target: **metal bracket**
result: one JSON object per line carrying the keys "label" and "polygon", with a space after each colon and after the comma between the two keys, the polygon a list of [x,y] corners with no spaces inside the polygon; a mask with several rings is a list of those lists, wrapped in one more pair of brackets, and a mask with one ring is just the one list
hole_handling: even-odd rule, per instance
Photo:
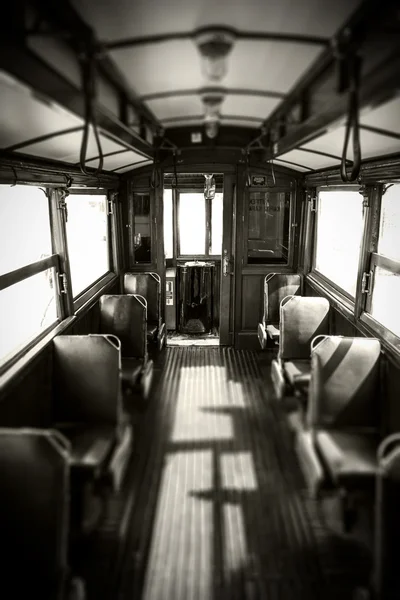
{"label": "metal bracket", "polygon": [[316,212],[317,210],[317,197],[316,190],[312,190],[308,192],[307,197],[310,204],[310,211],[312,212]]}
{"label": "metal bracket", "polygon": [[108,198],[107,201],[107,215],[113,215],[114,213],[114,199],[112,198]]}
{"label": "metal bracket", "polygon": [[59,295],[66,294],[68,293],[68,286],[67,277],[65,273],[58,273],[56,278],[57,284],[57,290]]}
{"label": "metal bracket", "polygon": [[65,220],[67,223],[68,219],[68,209],[66,201],[66,197],[70,194],[67,190],[62,189],[60,190],[59,190],[58,209],[64,211],[65,215]]}

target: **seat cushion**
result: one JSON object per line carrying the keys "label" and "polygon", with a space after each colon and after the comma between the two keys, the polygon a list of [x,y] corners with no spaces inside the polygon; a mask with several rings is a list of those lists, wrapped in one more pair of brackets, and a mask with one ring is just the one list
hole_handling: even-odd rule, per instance
{"label": "seat cushion", "polygon": [[295,391],[300,393],[300,395],[305,395],[308,393],[308,389],[311,377],[311,368],[309,360],[294,360],[292,361],[286,361],[284,364],[284,369],[286,378],[293,387]]}
{"label": "seat cushion", "polygon": [[115,427],[95,427],[88,425],[79,424],[74,426],[60,426],[59,430],[68,438],[71,443],[71,460],[72,466],[78,468],[100,473],[106,465],[116,441],[116,432]]}
{"label": "seat cushion", "polygon": [[132,387],[138,384],[143,367],[143,363],[142,359],[128,358],[122,358],[121,364],[122,368],[122,381],[123,387]]}
{"label": "seat cushion", "polygon": [[148,322],[147,325],[147,338],[149,341],[153,341],[157,339],[158,329],[158,324],[155,322]]}
{"label": "seat cushion", "polygon": [[266,326],[266,330],[267,334],[273,341],[277,342],[279,341],[280,333],[279,328],[272,324],[270,324]]}
{"label": "seat cushion", "polygon": [[365,484],[374,485],[378,463],[376,457],[379,440],[378,436],[368,433],[363,433],[332,430],[322,430],[317,432],[315,440],[316,447],[328,471],[334,482],[347,488],[352,487],[357,488]]}

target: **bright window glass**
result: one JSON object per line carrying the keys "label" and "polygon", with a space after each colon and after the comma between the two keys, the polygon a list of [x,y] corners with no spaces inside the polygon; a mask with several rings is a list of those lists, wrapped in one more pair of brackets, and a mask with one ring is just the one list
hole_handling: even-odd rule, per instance
{"label": "bright window glass", "polygon": [[385,269],[378,266],[375,268],[371,312],[371,316],[395,334],[400,337],[400,313],[399,309],[400,287],[400,276]]}
{"label": "bright window glass", "polygon": [[164,224],[164,250],[165,258],[169,259],[173,258],[173,215],[172,192],[171,188],[164,190],[164,216],[163,220]]}
{"label": "bright window glass", "polygon": [[134,253],[135,263],[141,263],[148,264],[152,262],[151,249],[151,207],[150,194],[145,194],[135,193],[133,196],[134,222]]}
{"label": "bright window glass", "polygon": [[318,200],[315,265],[315,269],[349,294],[354,297],[356,291],[359,257],[363,231],[363,196],[355,191],[321,191]]}
{"label": "bright window glass", "polygon": [[5,289],[0,292],[0,364],[5,362],[12,354],[21,349],[45,329],[57,321],[57,317],[55,293],[55,278],[54,269],[49,269],[21,281]]}
{"label": "bright window glass", "polygon": [[181,193],[179,199],[179,212],[178,216],[180,241],[180,255],[205,255],[206,214],[204,193]]}
{"label": "bright window glass", "polygon": [[223,222],[223,193],[215,193],[215,197],[211,200],[211,244],[210,255],[221,255],[222,251],[222,244]]}
{"label": "bright window glass", "polygon": [[257,191],[253,191],[249,193],[248,216],[248,264],[278,263],[282,264],[286,264],[288,260],[289,242],[290,192],[281,192],[269,191],[265,192]]}
{"label": "bright window glass", "polygon": [[378,254],[384,255],[395,260],[400,260],[400,184],[394,184],[388,188],[382,197],[378,250]]}
{"label": "bright window glass", "polygon": [[52,254],[51,236],[48,201],[43,191],[36,187],[17,185],[18,186],[0,185],[0,275],[10,272],[39,260]]}
{"label": "bright window glass", "polygon": [[108,230],[106,209],[107,201],[106,195],[80,195],[72,194],[67,197],[68,220],[66,225],[67,231],[68,252],[70,263],[73,296],[76,297],[109,270]]}

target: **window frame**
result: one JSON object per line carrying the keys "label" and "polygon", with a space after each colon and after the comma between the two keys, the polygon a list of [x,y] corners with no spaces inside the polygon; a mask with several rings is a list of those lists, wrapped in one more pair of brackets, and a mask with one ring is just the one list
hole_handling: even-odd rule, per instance
{"label": "window frame", "polygon": [[[173,224],[174,242],[173,246],[175,257],[171,260],[186,261],[191,259],[196,260],[221,260],[222,254],[222,245],[220,254],[212,254],[210,253],[212,242],[212,200],[204,198],[205,204],[205,254],[182,254],[180,251],[180,239],[179,206],[181,193],[194,194],[199,194],[204,196],[204,191],[205,190],[193,187],[186,187],[182,189],[175,187],[165,186],[164,189],[172,189]],[[223,188],[222,191],[215,193],[223,193]]]}
{"label": "window frame", "polygon": [[[245,188],[243,224],[243,266],[246,268],[262,268],[266,266],[270,266],[274,267],[278,270],[292,268],[294,260],[294,250],[296,207],[296,190],[291,181],[290,185],[262,186],[249,186]],[[261,263],[248,263],[249,242],[248,238],[249,216],[249,211],[250,193],[257,192],[263,193],[265,192],[290,193],[289,223],[288,240],[288,257],[286,262],[282,263],[266,260]]]}
{"label": "window frame", "polygon": [[18,346],[15,350],[10,352],[10,356],[4,363],[0,365],[0,375],[12,366],[19,358],[25,354],[54,329],[59,326],[63,318],[63,311],[61,302],[61,298],[59,278],[61,270],[60,267],[60,260],[58,254],[52,254],[51,256],[29,264],[7,273],[0,275],[0,292],[33,276],[41,273],[51,268],[54,268],[55,274],[55,287],[54,294],[56,302],[56,308],[57,320],[53,323],[39,332],[30,339],[22,347]]}
{"label": "window frame", "polygon": [[[155,208],[154,204],[155,202],[154,189],[144,186],[143,187],[133,188],[130,190],[128,207],[129,241],[129,269],[140,269],[151,270],[155,268],[156,262],[155,256],[156,248],[156,229],[154,219]],[[135,226],[134,195],[144,196],[148,195],[150,203],[149,219],[150,229],[150,237],[151,261],[146,263],[142,262],[136,262],[135,257],[135,249],[134,244]]]}
{"label": "window frame", "polygon": [[[330,186],[324,185],[315,187],[315,195],[311,195],[310,210],[313,220],[312,226],[311,265],[311,270],[309,274],[318,283],[326,288],[328,292],[341,302],[345,308],[353,313],[356,305],[359,291],[359,281],[360,265],[363,260],[364,250],[364,239],[366,234],[367,218],[366,212],[365,197],[363,203],[363,221],[362,232],[358,262],[358,268],[356,276],[356,287],[354,297],[331,279],[319,271],[316,267],[317,239],[318,219],[318,210],[319,196],[320,192],[328,191],[331,192],[350,191],[357,192],[363,197],[363,192],[361,187],[358,183],[357,185],[334,185]],[[311,205],[315,202],[314,207]]]}
{"label": "window frame", "polygon": [[[83,308],[100,289],[108,284],[117,274],[118,263],[116,261],[117,255],[116,244],[116,218],[115,220],[116,204],[115,199],[116,191],[103,188],[80,188],[76,187],[68,190],[68,195],[106,196],[106,202],[107,232],[108,254],[108,267],[107,271],[79,293],[76,297],[72,297],[72,285],[71,274],[68,255],[68,267],[70,282],[71,295],[74,313]],[[65,217],[64,222],[66,246],[68,248],[67,241],[66,224],[67,216],[63,210]]]}
{"label": "window frame", "polygon": [[375,273],[376,267],[380,267],[396,275],[400,275],[400,261],[389,257],[378,252],[382,203],[385,191],[389,185],[394,184],[400,185],[399,181],[385,181],[384,185],[375,186],[375,194],[372,208],[375,208],[375,217],[372,224],[370,232],[371,243],[370,244],[370,251],[367,255],[366,267],[362,274],[369,275],[369,280],[366,291],[364,292],[361,307],[360,322],[364,323],[373,333],[383,338],[396,352],[400,353],[400,337],[374,318],[371,313],[375,280]]}

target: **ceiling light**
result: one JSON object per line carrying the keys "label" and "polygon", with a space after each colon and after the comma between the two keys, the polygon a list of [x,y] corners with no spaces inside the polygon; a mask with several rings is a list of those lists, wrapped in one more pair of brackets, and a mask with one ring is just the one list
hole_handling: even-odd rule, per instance
{"label": "ceiling light", "polygon": [[202,67],[204,75],[211,81],[220,81],[226,75],[228,66],[227,63],[227,58],[232,48],[233,43],[235,39],[235,33],[229,29],[217,28],[206,29],[198,30],[195,37],[198,48],[202,58]]}
{"label": "ceiling light", "polygon": [[216,91],[214,92],[210,92],[203,94],[202,99],[204,105],[205,113],[204,119],[205,127],[205,131],[208,138],[213,139],[217,136],[219,128],[220,112],[222,103],[224,99],[224,95],[220,92]]}

